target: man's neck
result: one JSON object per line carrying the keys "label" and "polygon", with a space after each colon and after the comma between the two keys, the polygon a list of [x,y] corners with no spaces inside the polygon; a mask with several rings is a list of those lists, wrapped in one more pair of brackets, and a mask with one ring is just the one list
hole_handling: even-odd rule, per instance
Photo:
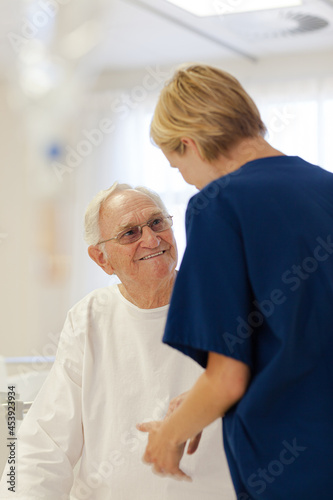
{"label": "man's neck", "polygon": [[172,291],[176,276],[176,270],[172,275],[156,284],[153,282],[146,286],[138,286],[131,284],[120,283],[118,286],[119,290],[124,297],[130,302],[142,309],[152,309],[164,306],[169,304]]}

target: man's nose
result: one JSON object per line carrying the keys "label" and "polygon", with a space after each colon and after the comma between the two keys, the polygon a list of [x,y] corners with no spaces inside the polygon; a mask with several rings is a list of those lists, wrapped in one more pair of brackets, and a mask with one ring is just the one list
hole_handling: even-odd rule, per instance
{"label": "man's nose", "polygon": [[147,246],[151,248],[155,248],[156,247],[160,244],[160,240],[161,240],[157,233],[152,230],[149,226],[144,226],[142,229],[141,243],[143,246]]}

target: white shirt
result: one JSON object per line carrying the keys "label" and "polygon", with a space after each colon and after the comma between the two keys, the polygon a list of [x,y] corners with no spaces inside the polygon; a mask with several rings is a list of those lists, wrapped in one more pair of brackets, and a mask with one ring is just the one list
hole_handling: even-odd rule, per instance
{"label": "white shirt", "polygon": [[[167,411],[170,400],[190,388],[202,372],[201,368],[190,359],[161,342],[165,324],[168,306],[152,309],[140,309],[125,299],[115,285],[91,293],[70,310],[61,336],[55,362],[46,381],[21,426],[18,435],[16,475],[16,493],[8,492],[6,480],[7,467],[4,472],[0,488],[0,498],[63,500],[194,500],[234,499],[235,496],[222,446],[221,422],[215,422],[205,430],[198,450],[194,455],[182,457],[181,468],[193,478],[193,483],[155,476],[149,467],[141,462],[148,436],[135,428],[137,422],[162,419]],[[74,477],[73,468],[81,457],[80,461]]]}

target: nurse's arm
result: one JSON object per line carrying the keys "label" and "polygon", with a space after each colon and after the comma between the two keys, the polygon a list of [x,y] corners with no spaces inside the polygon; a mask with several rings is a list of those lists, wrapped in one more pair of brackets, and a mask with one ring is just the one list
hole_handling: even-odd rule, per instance
{"label": "nurse's arm", "polygon": [[228,410],[242,398],[248,386],[250,378],[250,370],[247,364],[217,353],[210,352],[206,370],[199,378],[182,403],[168,418],[163,421],[143,423],[137,426],[139,430],[149,433],[148,444],[143,459],[146,463],[153,464],[154,471],[163,474],[171,474],[184,479],[190,479],[179,467],[179,463],[183,454],[186,441],[196,436],[208,425],[225,414]]}

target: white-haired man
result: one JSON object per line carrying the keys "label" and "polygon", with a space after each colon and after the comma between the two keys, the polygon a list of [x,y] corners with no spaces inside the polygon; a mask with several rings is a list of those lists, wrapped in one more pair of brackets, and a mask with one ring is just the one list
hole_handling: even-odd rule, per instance
{"label": "white-haired man", "polygon": [[[56,360],[46,381],[21,426],[18,438],[17,475],[16,493],[9,492],[5,468],[0,489],[0,498],[63,500],[67,499],[126,500],[186,500],[226,498],[233,499],[234,495],[224,456],[221,451],[221,434],[218,423],[206,431],[199,452],[192,457],[185,456],[183,466],[194,482],[175,482],[169,477],[163,481],[150,473],[141,461],[146,439],[136,428],[137,421],[164,418],[171,399],[190,388],[202,370],[193,362],[161,342],[170,296],[176,276],[177,250],[172,228],[172,220],[161,200],[156,194],[144,188],[133,188],[124,184],[116,184],[96,196],[87,209],[85,223],[89,255],[106,273],[118,275],[121,284],[95,290],[70,310],[60,339]],[[197,442],[194,438],[189,447],[189,455],[196,450]]]}

